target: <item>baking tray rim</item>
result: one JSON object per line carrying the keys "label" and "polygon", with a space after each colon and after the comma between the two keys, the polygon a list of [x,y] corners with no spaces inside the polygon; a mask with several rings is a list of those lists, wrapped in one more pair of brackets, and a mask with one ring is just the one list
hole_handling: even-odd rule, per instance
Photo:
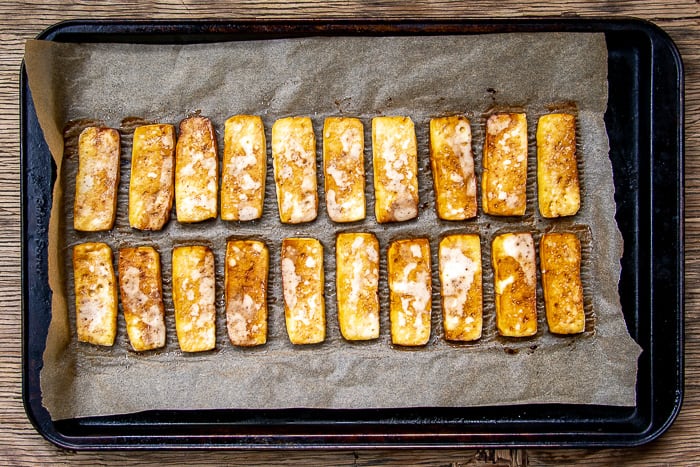
{"label": "baking tray rim", "polygon": [[[143,443],[128,442],[129,436],[113,437],[110,443],[90,442],[90,436],[77,437],[61,434],[46,414],[37,413],[36,401],[29,400],[38,396],[41,409],[38,381],[30,382],[29,371],[39,372],[41,362],[30,369],[29,344],[33,342],[25,322],[29,319],[25,298],[29,296],[26,287],[27,246],[26,213],[27,208],[25,171],[27,156],[26,128],[28,91],[25,70],[22,62],[20,81],[21,115],[21,139],[20,143],[22,212],[22,358],[23,400],[27,416],[40,434],[59,447],[70,449],[157,449],[165,448],[224,449],[301,448],[305,449],[414,447],[420,448],[491,447],[541,447],[548,446],[591,447],[636,446],[656,439],[668,429],[679,413],[683,398],[684,281],[683,196],[684,131],[683,98],[683,64],[677,48],[669,36],[654,23],[634,18],[544,18],[520,19],[394,20],[369,19],[327,20],[247,20],[225,21],[195,20],[187,21],[69,20],[54,24],[38,35],[38,39],[55,40],[62,35],[75,35],[68,40],[75,43],[78,37],[102,36],[107,42],[140,42],[128,39],[131,34],[142,34],[151,37],[161,34],[183,35],[186,28],[196,28],[206,38],[247,33],[259,38],[270,38],[322,34],[335,35],[354,27],[366,34],[386,35],[397,34],[413,35],[438,34],[477,34],[503,32],[557,31],[568,32],[608,32],[612,30],[633,30],[647,35],[651,41],[650,48],[662,46],[671,55],[676,67],[678,133],[676,159],[680,188],[676,194],[676,220],[674,225],[677,236],[677,282],[675,286],[677,308],[674,316],[678,334],[674,361],[677,378],[673,405],[661,422],[652,421],[637,432],[603,440],[593,439],[581,442],[558,441],[557,433],[549,433],[545,436],[523,432],[496,434],[492,433],[466,434],[463,442],[458,439],[444,442],[439,439],[460,438],[459,434],[422,433],[409,436],[383,434],[380,442],[337,441],[349,436],[321,435],[318,442],[307,442],[315,436],[301,435],[305,442],[294,443],[295,435],[282,435],[236,444],[222,443],[207,445],[195,440],[207,438],[195,436],[170,436],[138,437]],[[227,440],[255,438],[247,435],[227,435]],[[482,435],[493,439],[475,442]],[[188,437],[195,442],[181,442]]]}

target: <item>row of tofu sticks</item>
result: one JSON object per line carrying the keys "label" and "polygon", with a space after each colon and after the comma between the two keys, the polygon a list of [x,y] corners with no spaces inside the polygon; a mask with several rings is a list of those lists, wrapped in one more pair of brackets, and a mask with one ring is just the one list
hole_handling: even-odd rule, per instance
{"label": "row of tofu sticks", "polygon": [[[135,229],[158,230],[168,221],[174,195],[178,222],[196,222],[216,216],[218,163],[215,135],[210,120],[196,115],[181,121],[177,145],[173,126],[160,124],[137,127],[134,133],[129,190],[129,223]],[[378,223],[414,219],[418,212],[417,151],[414,124],[408,117],[375,117],[372,122],[375,213]],[[527,127],[525,114],[494,114],[487,119],[482,181],[482,208],[488,215],[523,216],[526,207]],[[225,220],[251,220],[261,217],[266,167],[266,145],[262,120],[255,116],[233,116],[225,124],[220,217]],[[431,270],[428,238],[394,241],[387,250],[392,342],[398,345],[425,345],[430,335]],[[305,116],[278,119],[272,127],[272,153],[280,220],[284,223],[311,222],[317,215],[315,139],[311,120]],[[355,233],[336,237],[338,317],[343,336],[349,340],[377,338],[379,332],[378,277],[378,247],[373,234]],[[497,329],[504,336],[531,336],[537,332],[535,248],[531,233],[511,233],[495,237],[492,244]],[[438,216],[449,221],[476,217],[476,192],[470,123],[465,116],[435,118],[430,121],[430,152]],[[262,242],[228,242],[226,257],[226,310],[229,338],[234,345],[258,345],[266,342],[268,249]],[[440,271],[445,339],[460,341],[479,339],[482,327],[481,254],[479,235],[445,236],[440,245]],[[110,229],[114,222],[119,174],[119,134],[113,129],[89,127],[80,134],[74,218],[75,230],[94,231]],[[323,296],[323,251],[317,239],[284,239],[281,268],[288,336],[293,343],[317,343],[325,340],[325,310]],[[200,245],[173,249],[173,292],[178,340],[183,351],[207,350],[215,346],[214,267],[212,251]],[[336,117],[324,121],[323,155],[327,209],[333,222],[351,222],[365,218],[363,128],[360,119]],[[544,218],[575,215],[580,204],[575,148],[575,118],[569,114],[550,114],[540,117],[537,133],[539,209]],[[152,246],[119,250],[119,279],[127,331],[135,351],[162,347],[165,338],[159,259]],[[115,337],[117,301],[111,249],[103,243],[86,243],[73,248],[78,340],[112,346]],[[580,243],[575,234],[544,234],[540,248],[549,331],[564,334],[582,333],[585,322],[580,274]]]}
{"label": "row of tofu sticks", "polygon": [[[169,220],[174,200],[177,220],[186,224],[218,217],[219,164],[216,135],[211,121],[207,117],[193,116],[181,121],[177,138],[173,124],[141,125],[134,130],[129,187],[129,222],[131,227],[142,230],[160,230]],[[409,117],[386,116],[372,119],[372,148],[376,221],[380,223],[406,221],[417,217],[419,205],[416,132],[412,121]],[[267,154],[264,125],[260,116],[236,115],[225,121],[220,206],[221,219],[229,221],[248,221],[262,217],[267,165]],[[482,164],[482,209],[486,214],[500,216],[520,216],[525,213],[528,151],[527,122],[525,113],[499,113],[487,118]],[[271,133],[271,150],[280,222],[293,224],[314,221],[318,213],[316,142],[311,119],[307,117],[286,117],[274,122]],[[430,122],[430,155],[438,217],[447,220],[464,220],[477,216],[476,186],[470,122],[464,115],[433,118]],[[99,231],[112,229],[115,220],[120,171],[120,135],[116,129],[89,127],[80,134],[78,148],[79,160],[75,191],[74,228],[80,231]],[[326,208],[333,222],[354,222],[365,218],[364,130],[360,119],[347,117],[328,117],[323,126],[323,162]],[[546,218],[575,215],[581,206],[576,153],[575,116],[564,113],[552,113],[539,118],[537,132],[537,164],[538,204],[541,215]]]}
{"label": "row of tofu sticks", "polygon": [[[98,345],[113,346],[117,334],[118,288],[128,336],[133,350],[140,351],[162,348],[166,343],[166,329],[159,253],[151,246],[120,248],[118,255],[118,287],[113,266],[112,249],[105,243],[90,242],[75,245],[73,255],[78,340]],[[377,339],[380,335],[379,272],[379,243],[372,233],[338,233],[335,244],[337,317],[342,336],[349,341]],[[427,238],[409,238],[392,241],[387,249],[391,342],[401,346],[422,346],[430,341],[432,291],[430,242]],[[226,248],[224,274],[225,313],[229,340],[235,346],[253,346],[266,344],[268,331],[268,288],[269,250],[264,242],[256,240],[228,240]],[[444,236],[439,243],[438,264],[444,338],[449,341],[473,341],[481,338],[483,325],[481,241],[478,234],[467,233]],[[326,336],[325,286],[323,245],[314,238],[286,238],[281,243],[280,263],[286,330],[292,344],[313,344],[323,342]],[[172,297],[177,338],[181,350],[185,352],[207,351],[216,348],[215,259],[209,246],[176,246],[172,252]],[[530,232],[496,234],[491,243],[496,325],[498,334],[509,337],[527,337],[537,334],[535,243]],[[539,246],[546,319],[549,331],[558,334],[577,334],[584,331],[585,319],[581,278],[581,247],[576,233],[550,232],[542,235]]]}

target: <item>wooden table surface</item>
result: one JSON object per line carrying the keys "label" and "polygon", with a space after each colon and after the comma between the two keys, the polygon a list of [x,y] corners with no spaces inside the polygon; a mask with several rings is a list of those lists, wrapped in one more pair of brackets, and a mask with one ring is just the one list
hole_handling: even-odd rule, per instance
{"label": "wooden table surface", "polygon": [[[698,246],[700,231],[700,131],[696,125],[700,125],[700,4],[697,0],[600,2],[577,0],[555,2],[535,1],[517,3],[502,0],[440,1],[422,0],[407,2],[345,0],[335,1],[307,0],[300,2],[245,0],[236,3],[216,0],[198,3],[193,1],[59,1],[38,0],[34,1],[2,1],[0,8],[0,291],[0,465],[32,465],[70,463],[89,465],[126,463],[144,465],[187,463],[193,465],[483,465],[700,465],[700,328],[696,324],[700,316],[698,308],[700,297]],[[563,16],[630,16],[650,20],[667,31],[678,46],[684,61],[686,76],[686,292],[685,399],[680,415],[668,431],[657,440],[641,447],[625,449],[556,450],[540,449],[514,450],[420,450],[297,452],[67,452],[54,447],[37,433],[27,419],[23,408],[21,391],[20,204],[19,110],[19,73],[25,42],[56,22],[71,19],[114,19],[275,18],[323,19],[363,17],[380,18],[458,18],[544,16]]]}

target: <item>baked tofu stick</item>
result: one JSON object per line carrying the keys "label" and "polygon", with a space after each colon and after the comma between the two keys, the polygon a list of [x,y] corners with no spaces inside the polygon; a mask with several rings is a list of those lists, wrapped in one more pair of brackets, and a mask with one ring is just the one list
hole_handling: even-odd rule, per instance
{"label": "baked tofu stick", "polygon": [[492,114],[486,122],[486,134],[483,152],[482,197],[482,208],[486,214],[498,216],[519,216],[525,214],[526,206],[527,160],[528,152],[526,115],[522,113]]}
{"label": "baked tofu stick", "polygon": [[266,344],[268,315],[267,302],[267,286],[269,263],[269,251],[263,242],[250,240],[232,240],[227,243],[225,273],[225,294],[227,327],[229,339],[233,345],[242,346],[253,346]]}
{"label": "baked tofu stick", "polygon": [[430,119],[430,155],[436,198],[437,213],[440,218],[446,220],[462,220],[475,217],[477,213],[476,188],[476,182],[471,141],[472,141],[470,121],[462,115]]}
{"label": "baked tofu stick", "polygon": [[480,239],[478,234],[457,234],[444,237],[439,244],[439,272],[441,287],[443,326],[445,335],[445,339],[455,341],[472,341],[480,338],[482,333],[482,272]]}
{"label": "baked tofu stick", "polygon": [[578,211],[580,206],[580,194],[576,156],[576,127],[575,116],[568,114],[550,114],[540,117],[537,130],[537,163],[538,201],[540,213],[546,218],[575,215]]}
{"label": "baked tofu stick", "polygon": [[214,255],[208,247],[202,246],[185,246],[173,248],[172,256],[172,290],[175,313],[176,332],[180,348],[185,352],[196,352],[214,349],[216,342],[216,335],[215,324],[216,319],[215,300],[215,274]]}
{"label": "baked tofu stick", "polygon": [[560,334],[574,334],[583,332],[585,325],[585,317],[583,305],[583,292],[580,274],[581,262],[581,247],[577,236],[572,233],[548,233],[543,235],[540,244],[540,256],[546,315],[550,332]]}
{"label": "baked tofu stick", "polygon": [[409,117],[376,117],[372,121],[373,168],[374,172],[375,206],[375,215],[378,223],[410,220],[418,216],[418,204],[419,200],[417,174],[417,145],[414,124]]}
{"label": "baked tofu stick", "polygon": [[365,219],[365,198],[364,145],[364,134],[362,122],[356,118],[330,117],[325,120],[323,134],[323,154],[326,203],[329,216],[334,222],[351,222]]}
{"label": "baked tofu stick", "polygon": [[266,142],[263,121],[259,116],[237,115],[226,120],[224,128],[224,150],[222,174],[221,201],[221,216],[222,220],[239,221],[247,221],[262,217],[267,162],[266,153]]}
{"label": "baked tofu stick", "polygon": [[133,137],[130,186],[129,191],[129,221],[132,228],[143,230],[160,230],[169,219],[173,200],[173,175],[175,144],[175,131],[173,125],[163,124],[155,124],[136,127]]}
{"label": "baked tofu stick", "polygon": [[79,164],[76,181],[74,208],[74,229],[81,231],[97,231],[110,230],[113,226],[115,219],[117,203],[117,195],[120,176],[120,137],[117,130],[108,128],[87,127],[80,133],[78,146]]}
{"label": "baked tofu stick", "polygon": [[216,137],[212,123],[207,117],[193,116],[180,121],[178,139],[176,147],[175,182],[175,201],[177,221],[184,223],[199,222],[208,219],[217,217],[218,169],[218,161]]}
{"label": "baked tofu stick", "polygon": [[366,340],[378,338],[380,329],[378,291],[379,261],[379,246],[376,237],[370,233],[340,233],[336,239],[336,279],[338,314],[338,319],[341,333],[346,340]]}
{"label": "baked tofu stick", "polygon": [[388,252],[388,280],[390,292],[390,314],[392,343],[404,346],[418,346],[426,344],[429,340],[431,327],[431,279],[430,248],[428,239],[423,238],[398,240],[391,243]]}
{"label": "baked tofu stick", "polygon": [[325,338],[326,321],[325,316],[325,306],[323,292],[324,286],[323,248],[319,241],[311,238],[287,238],[282,241],[281,265],[286,327],[290,341],[294,344],[312,344],[322,342]]}
{"label": "baked tofu stick", "polygon": [[272,126],[272,151],[274,175],[279,213],[281,222],[294,224],[312,221],[317,217],[318,204],[316,159],[315,148],[316,144],[311,119],[307,117],[289,117],[277,120]]}
{"label": "baked tofu stick", "polygon": [[132,248],[120,248],[118,263],[120,294],[127,332],[132,348],[136,351],[144,351],[165,347],[166,331],[162,290],[160,259],[158,252],[152,247],[144,246]]}
{"label": "baked tofu stick", "polygon": [[495,237],[492,243],[492,259],[494,274],[494,280],[497,330],[501,335],[511,337],[524,337],[534,335],[537,331],[536,292],[536,268],[534,243],[530,233],[507,233]]}
{"label": "baked tofu stick", "polygon": [[112,252],[109,246],[103,243],[85,243],[74,246],[73,251],[73,263],[74,275],[78,341],[97,345],[110,346],[114,344],[117,328],[117,289],[112,260]]}

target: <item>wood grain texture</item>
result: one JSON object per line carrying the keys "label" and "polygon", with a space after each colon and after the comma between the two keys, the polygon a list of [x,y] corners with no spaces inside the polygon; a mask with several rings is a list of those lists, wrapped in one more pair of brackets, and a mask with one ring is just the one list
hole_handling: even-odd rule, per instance
{"label": "wood grain texture", "polygon": [[[516,466],[582,465],[589,466],[620,465],[688,465],[696,463],[700,453],[700,328],[694,325],[700,318],[700,151],[700,10],[699,2],[691,0],[603,2],[571,0],[556,2],[539,1],[521,2],[474,0],[469,2],[420,0],[412,2],[303,0],[298,2],[244,0],[234,3],[218,0],[205,2],[183,1],[35,1],[6,1],[0,3],[0,274],[0,349],[0,465],[34,465],[70,463],[76,465],[106,465],[127,463],[148,466],[187,463],[191,465],[366,465],[473,466],[477,465]],[[653,21],[668,32],[680,49],[685,64],[686,82],[686,323],[686,381],[684,406],[676,422],[659,440],[635,449],[575,450],[497,450],[277,452],[191,452],[85,452],[77,453],[62,451],[44,440],[31,426],[24,412],[21,393],[20,246],[19,71],[25,41],[51,25],[63,20],[108,18],[117,19],[250,19],[413,18],[455,18],[553,16],[633,16]]]}

